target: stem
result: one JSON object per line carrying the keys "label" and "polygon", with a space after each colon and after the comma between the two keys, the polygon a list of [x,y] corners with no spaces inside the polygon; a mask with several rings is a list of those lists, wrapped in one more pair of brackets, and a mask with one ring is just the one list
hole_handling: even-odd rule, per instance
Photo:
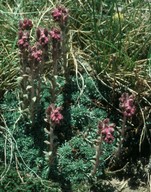
{"label": "stem", "polygon": [[52,71],[52,75],[51,84],[52,82],[51,92],[52,96],[51,103],[55,103],[56,99],[56,88],[57,84],[56,81],[56,77],[58,70],[57,58],[58,60],[57,56],[58,58],[57,50],[57,46],[54,45],[53,47],[52,54],[53,63],[52,64],[53,68]]}
{"label": "stem", "polygon": [[34,103],[33,99],[35,95],[34,79],[34,64],[31,64],[31,91],[30,106],[30,111],[31,115],[32,127],[34,126],[34,115],[35,117],[34,113],[35,109],[34,111]]}
{"label": "stem", "polygon": [[[40,104],[41,95],[40,97],[41,91],[41,85],[42,77],[44,62],[44,49],[42,50],[43,52],[42,59],[41,63],[38,63],[38,68],[37,72],[38,76],[37,81],[38,81],[37,90],[37,99],[36,100],[37,104],[37,109],[39,104]],[[38,114],[38,109],[37,110],[36,108],[36,110]]]}
{"label": "stem", "polygon": [[102,144],[102,140],[103,140],[101,135],[101,139],[100,137],[98,145],[96,148],[96,159],[92,172],[91,173],[92,177],[96,172],[99,165],[100,160],[99,159],[102,151],[101,150]]}
{"label": "stem", "polygon": [[28,61],[27,57],[28,59],[28,55],[24,49],[23,52],[21,54],[20,65],[21,63],[21,74],[23,79],[22,82],[21,86],[22,90],[22,95],[23,93],[22,97],[23,95],[23,108],[24,110],[27,106],[26,107],[27,103],[27,99],[25,97],[26,93],[27,81],[28,80],[26,74],[27,76],[26,71],[26,66]]}
{"label": "stem", "polygon": [[[56,88],[57,86],[56,77],[58,73],[58,59],[59,55],[58,50],[58,42],[53,42],[52,53],[52,61],[53,59],[52,67],[53,65],[52,73],[51,86],[52,84],[51,91],[51,96],[52,96],[51,100],[52,110],[55,106],[56,98]],[[51,166],[53,163],[53,161],[56,155],[57,147],[54,142],[54,138],[56,137],[54,133],[55,126],[56,125],[51,122],[51,118],[49,124],[50,137],[49,139],[50,143],[49,150],[51,153],[51,155],[49,157],[49,162]]]}
{"label": "stem", "polygon": [[51,153],[51,155],[49,157],[49,162],[51,166],[53,163],[54,158],[56,155],[56,150],[54,146],[54,139],[55,135],[54,134],[54,130],[53,125],[50,125],[50,137],[49,142],[50,140],[49,150]]}
{"label": "stem", "polygon": [[119,145],[117,153],[117,157],[120,157],[121,150],[123,141],[124,140],[125,132],[126,116],[124,114],[123,119],[122,128],[121,132],[121,136]]}
{"label": "stem", "polygon": [[67,62],[67,49],[66,44],[67,46],[67,38],[66,37],[67,31],[65,27],[62,29],[62,40],[63,38],[62,43],[62,53],[63,61],[64,71],[66,82],[68,82],[69,70]]}

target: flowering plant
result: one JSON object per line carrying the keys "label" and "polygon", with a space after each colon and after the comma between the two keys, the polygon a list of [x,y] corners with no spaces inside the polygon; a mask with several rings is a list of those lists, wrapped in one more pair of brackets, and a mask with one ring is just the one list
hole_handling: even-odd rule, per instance
{"label": "flowering plant", "polygon": [[66,24],[68,17],[68,10],[65,8],[61,6],[56,7],[58,8],[53,9],[52,14],[52,16],[54,20],[55,21],[59,23],[61,24],[59,25],[64,25],[65,22]]}
{"label": "flowering plant", "polygon": [[123,115],[127,117],[132,117],[135,113],[136,109],[134,103],[134,96],[132,95],[128,96],[130,95],[127,93],[123,93],[121,97],[119,99],[120,103],[119,106],[122,110]]}
{"label": "flowering plant", "polygon": [[130,95],[127,93],[123,93],[119,99],[120,103],[119,104],[119,108],[122,110],[123,118],[121,133],[120,141],[119,144],[118,148],[117,153],[116,152],[118,158],[119,158],[121,151],[124,140],[125,134],[125,130],[126,122],[128,117],[132,117],[135,114],[136,108],[134,104],[134,96],[132,95],[128,96]]}
{"label": "flowering plant", "polygon": [[112,143],[114,139],[114,136],[113,136],[115,124],[112,123],[111,125],[109,121],[111,121],[107,118],[105,119],[104,120],[99,122],[98,128],[99,130],[98,129],[98,134],[102,134],[103,138],[103,140],[107,143]]}
{"label": "flowering plant", "polygon": [[43,47],[47,46],[49,41],[48,34],[48,30],[46,29],[42,29],[38,28],[36,32],[37,35],[37,39],[40,45]]}
{"label": "flowering plant", "polygon": [[61,107],[55,107],[54,105],[50,105],[47,109],[46,111],[48,123],[49,122],[51,121],[53,124],[60,124],[60,122],[63,118],[63,115],[60,113]]}
{"label": "flowering plant", "polygon": [[25,20],[19,22],[19,28],[22,30],[31,30],[33,26],[32,21],[31,20],[26,18],[27,19],[23,19]]}

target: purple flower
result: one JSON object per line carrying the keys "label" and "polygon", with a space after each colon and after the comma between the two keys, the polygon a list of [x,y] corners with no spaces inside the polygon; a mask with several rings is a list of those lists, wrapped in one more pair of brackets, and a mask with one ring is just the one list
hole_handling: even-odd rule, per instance
{"label": "purple flower", "polygon": [[37,35],[38,42],[44,47],[47,46],[49,41],[48,34],[48,30],[46,29],[37,29],[37,33],[36,31]]}
{"label": "purple flower", "polygon": [[122,110],[124,116],[129,117],[133,116],[135,113],[136,109],[134,103],[134,96],[132,95],[128,96],[130,95],[127,93],[123,93],[121,97],[119,99],[120,102],[119,106]]}
{"label": "purple flower", "polygon": [[52,16],[54,20],[55,21],[61,23],[59,24],[63,24],[67,21],[68,15],[68,10],[66,8],[59,6],[58,7],[52,10]]}
{"label": "purple flower", "polygon": [[63,118],[62,114],[60,112],[60,108],[59,107],[54,109],[53,109],[50,116],[51,121],[56,124],[60,124],[60,122]]}
{"label": "purple flower", "polygon": [[31,49],[31,58],[35,60],[37,62],[41,62],[42,58],[42,50],[38,49],[37,46],[33,46]]}
{"label": "purple flower", "polygon": [[19,38],[18,43],[17,43],[19,48],[22,49],[20,50],[27,49],[29,46],[29,33],[27,32],[19,31],[19,35],[18,33]]}
{"label": "purple flower", "polygon": [[99,122],[98,129],[99,129],[98,134],[102,134],[103,140],[107,143],[112,143],[114,139],[113,133],[114,133],[115,124],[111,124],[109,123],[109,119],[107,118],[103,120],[104,121]]}
{"label": "purple flower", "polygon": [[54,28],[49,32],[51,33],[49,33],[52,39],[55,40],[60,41],[61,39],[61,31],[59,29],[55,28]]}
{"label": "purple flower", "polygon": [[32,21],[28,19],[24,19],[24,20],[19,22],[19,28],[22,30],[31,30],[31,29],[33,26]]}
{"label": "purple flower", "polygon": [[60,21],[62,16],[62,12],[61,8],[58,7],[58,8],[53,9],[52,14],[54,21]]}
{"label": "purple flower", "polygon": [[60,113],[61,107],[56,107],[52,104],[47,108],[46,113],[48,116],[49,117],[48,120],[49,122],[49,118],[50,119],[52,123],[56,124],[60,124],[60,122],[63,118],[63,115]]}

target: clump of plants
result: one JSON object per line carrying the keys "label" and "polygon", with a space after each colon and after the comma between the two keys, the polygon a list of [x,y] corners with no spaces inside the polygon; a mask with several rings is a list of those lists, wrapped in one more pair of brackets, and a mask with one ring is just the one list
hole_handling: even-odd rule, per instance
{"label": "clump of plants", "polygon": [[[29,162],[26,165],[29,171],[32,163],[35,162],[38,166],[32,174],[36,174],[45,167],[48,167],[47,174],[42,172],[42,175],[49,175],[49,170],[51,173],[51,169],[55,169],[56,163],[58,161],[57,165],[58,173],[62,178],[74,184],[80,181],[81,183],[83,176],[86,181],[93,169],[93,165],[95,160],[94,156],[95,152],[94,144],[97,133],[97,123],[101,116],[105,116],[105,111],[99,107],[95,106],[94,99],[102,100],[101,94],[96,88],[95,94],[91,94],[92,89],[97,86],[92,77],[84,74],[85,78],[84,80],[81,75],[75,77],[70,74],[70,69],[67,62],[67,28],[68,10],[61,5],[52,11],[52,16],[54,20],[58,24],[58,28],[54,27],[50,30],[43,28],[38,28],[36,31],[36,42],[32,46],[31,35],[31,30],[33,27],[33,22],[29,19],[20,20],[19,27],[18,45],[20,52],[20,66],[21,72],[19,77],[21,90],[18,95],[20,111],[19,115],[17,115],[17,122],[10,127],[10,134],[12,134],[13,139],[13,143],[17,149],[17,153],[22,149],[22,155],[18,154],[16,157],[15,155],[17,166],[22,166],[25,164],[25,160]],[[46,77],[47,80],[44,80],[44,63],[50,63],[49,73]],[[31,151],[31,155],[35,154],[35,161],[30,155],[31,162],[25,154],[29,147],[34,147]],[[35,133],[36,129],[43,135],[42,138],[45,145],[42,145],[42,141],[38,142],[36,136],[40,137]],[[20,138],[15,135],[22,124],[22,134],[19,132]],[[48,164],[46,165],[41,155],[42,149]],[[72,166],[67,168],[66,163],[70,162],[68,158],[71,158],[72,162]],[[96,157],[97,165],[95,165],[95,169],[97,169],[100,156]],[[78,172],[80,173],[74,179],[73,174]],[[27,139],[22,140],[23,135],[28,135]],[[47,102],[49,105],[44,109],[42,109],[44,104],[45,107]],[[11,129],[14,125],[15,127],[14,134]],[[91,132],[95,123],[96,128]],[[42,117],[47,122],[42,121]],[[69,152],[65,149],[69,147]],[[12,152],[12,162],[13,160],[13,150]],[[60,158],[63,156],[64,161]],[[38,125],[41,121],[41,126]],[[99,149],[96,150],[99,154]],[[6,93],[6,100],[8,96]],[[92,173],[95,174],[96,170]],[[83,90],[80,89],[81,86]]]}
{"label": "clump of plants", "polygon": [[[9,191],[18,192],[23,192],[27,191],[31,192],[33,191],[50,192],[48,191],[57,192],[61,192],[61,189],[57,183],[54,183],[50,181],[37,179],[36,177],[32,176],[26,175],[18,170],[18,172],[16,172],[16,169],[12,168],[12,169],[8,171],[7,175],[1,181],[0,185],[1,189],[1,192]],[[3,167],[0,168],[1,172],[3,172]]]}
{"label": "clump of plants", "polygon": [[[126,37],[121,35],[127,30],[122,28],[125,21],[124,13],[120,13],[117,1],[110,5],[106,0],[104,4],[87,1],[86,5],[86,9],[93,13],[88,20],[94,28],[84,41],[82,40],[87,31],[83,31],[79,41],[85,52],[76,51],[75,46],[72,41],[76,36],[76,30],[72,30],[69,26],[71,16],[69,15],[70,11],[64,6],[58,5],[51,10],[51,22],[47,25],[35,27],[34,23],[31,19],[25,18],[20,20],[19,24],[17,45],[19,52],[19,63],[20,73],[17,79],[18,87],[10,91],[6,91],[0,104],[2,113],[0,125],[1,143],[0,156],[4,166],[1,176],[2,189],[6,184],[9,190],[10,185],[6,182],[12,164],[16,169],[17,174],[21,183],[17,181],[18,185],[22,187],[24,184],[29,186],[28,190],[43,190],[39,181],[43,184],[45,179],[57,182],[56,191],[100,190],[101,180],[108,172],[121,168],[129,158],[134,146],[141,148],[142,141],[145,130],[145,120],[150,118],[146,115],[149,110],[143,111],[141,105],[145,102],[149,105],[150,101],[143,96],[140,100],[141,94],[127,87],[128,81],[132,76],[128,76],[125,81],[118,78],[118,61],[123,70],[126,66],[128,70],[134,68],[131,62],[124,66],[122,58],[126,58],[129,63],[131,55],[122,51],[117,53]],[[111,39],[111,32],[104,30],[97,30],[101,26],[113,24],[113,30],[117,25],[119,33],[114,31],[113,40]],[[135,70],[135,78],[131,85],[135,85],[142,82],[139,75],[139,71]],[[141,115],[143,117],[144,131],[137,121]],[[103,16],[99,17],[99,11],[103,8],[110,9],[107,13],[100,12]],[[83,59],[88,55],[97,62],[92,64],[92,60]],[[106,33],[105,41],[98,39],[101,34],[103,38]],[[132,143],[131,148],[127,149],[129,140]],[[90,41],[89,51],[87,46],[88,38]],[[34,182],[30,184],[31,180],[27,178],[34,178]],[[50,185],[46,181],[46,189]],[[74,21],[78,27],[79,22]],[[84,25],[87,29],[91,26]],[[71,12],[75,12],[74,7]],[[96,41],[91,41],[93,37]],[[100,57],[103,59],[100,63]],[[88,14],[83,17],[87,18]],[[99,22],[101,18],[103,22]],[[105,55],[107,51],[109,55]],[[94,49],[93,54],[91,49]]]}

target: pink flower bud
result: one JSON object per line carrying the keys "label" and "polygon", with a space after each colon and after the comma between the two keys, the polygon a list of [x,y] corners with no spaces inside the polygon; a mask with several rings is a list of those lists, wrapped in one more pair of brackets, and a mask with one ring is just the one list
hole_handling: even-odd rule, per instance
{"label": "pink flower bud", "polygon": [[103,140],[107,143],[112,143],[114,139],[113,135],[115,126],[115,124],[111,124],[109,123],[109,119],[107,118],[103,120],[104,121],[99,122],[98,129],[99,129],[98,134],[102,134]]}
{"label": "pink flower bud", "polygon": [[60,122],[63,118],[62,114],[60,112],[60,108],[59,107],[54,109],[53,109],[50,115],[50,118],[52,122],[56,124],[60,124]]}
{"label": "pink flower bud", "polygon": [[40,29],[38,28],[36,32],[38,41],[43,47],[47,46],[49,41],[48,34],[48,30],[46,29]]}
{"label": "pink flower bud", "polygon": [[32,21],[28,19],[24,19],[24,20],[19,22],[19,26],[21,30],[31,30],[31,29],[33,26]]}
{"label": "pink flower bud", "polygon": [[120,102],[119,107],[120,107],[122,111],[124,116],[129,117],[133,116],[135,113],[136,109],[134,103],[134,96],[132,95],[128,96],[130,95],[127,93],[123,93],[121,97],[119,99]]}
{"label": "pink flower bud", "polygon": [[54,21],[58,22],[62,25],[64,25],[66,22],[68,18],[68,9],[64,8],[65,7],[58,6],[57,8],[53,9],[52,14],[52,18],[53,16]]}
{"label": "pink flower bud", "polygon": [[48,122],[50,119],[52,123],[56,124],[60,124],[60,121],[63,119],[63,115],[60,113],[61,107],[57,107],[57,108],[53,105],[55,104],[51,104],[47,109],[46,112],[48,118]]}
{"label": "pink flower bud", "polygon": [[41,62],[42,58],[42,50],[38,49],[38,47],[36,45],[32,47],[31,50],[31,58],[35,60],[37,63]]}
{"label": "pink flower bud", "polygon": [[50,31],[50,35],[53,40],[55,40],[60,41],[61,39],[61,31],[59,29],[55,28],[54,28]]}
{"label": "pink flower bud", "polygon": [[22,49],[20,50],[27,49],[29,46],[29,33],[21,31],[20,30],[18,35],[19,37],[18,43],[17,43],[19,48]]}

